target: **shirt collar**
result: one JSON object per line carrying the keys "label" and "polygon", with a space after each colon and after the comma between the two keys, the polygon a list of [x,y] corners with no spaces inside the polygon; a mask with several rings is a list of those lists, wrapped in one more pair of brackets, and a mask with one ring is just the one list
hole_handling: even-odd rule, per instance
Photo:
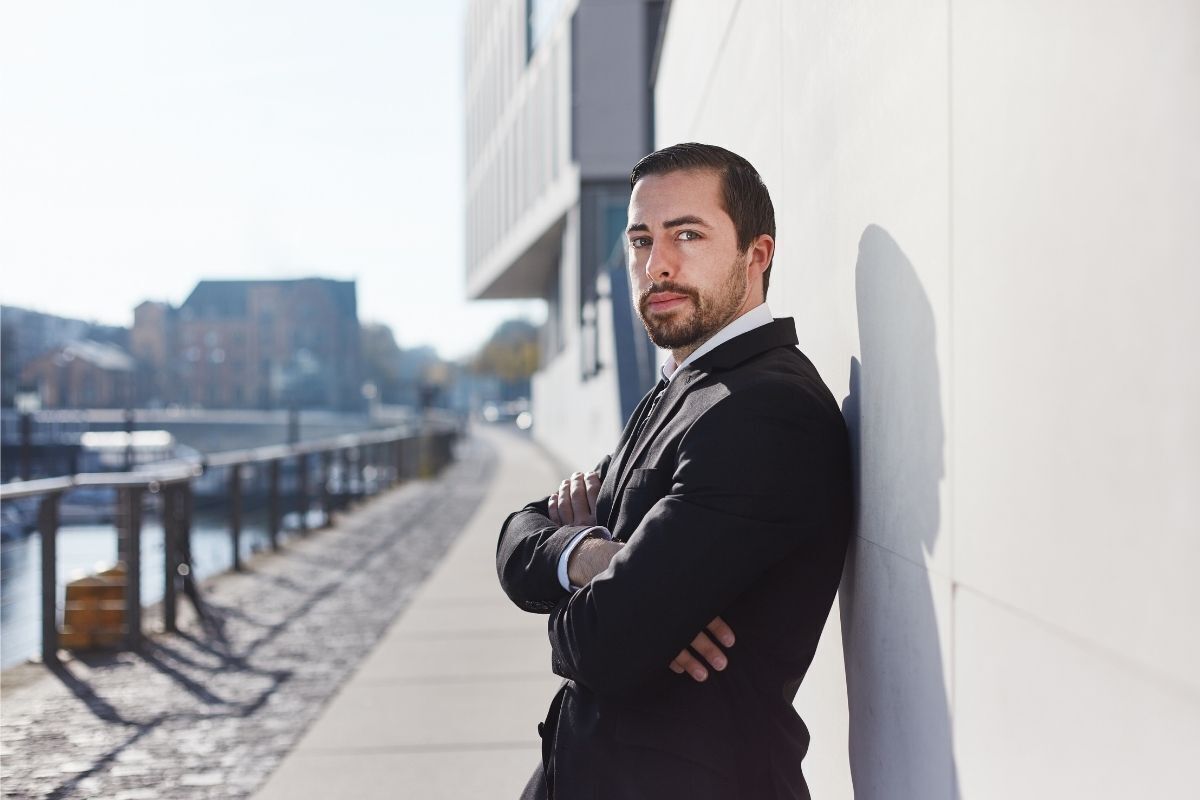
{"label": "shirt collar", "polygon": [[773,317],[765,301],[729,323],[694,351],[677,366],[673,356],[668,354],[666,362],[661,366],[661,374],[668,382],[672,380],[679,370],[724,343],[738,336],[772,322]]}

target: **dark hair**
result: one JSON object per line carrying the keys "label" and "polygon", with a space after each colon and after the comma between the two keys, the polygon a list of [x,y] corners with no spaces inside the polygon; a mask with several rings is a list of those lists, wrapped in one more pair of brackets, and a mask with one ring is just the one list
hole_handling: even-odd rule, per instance
{"label": "dark hair", "polygon": [[[682,143],[660,149],[642,158],[634,167],[630,176],[631,189],[643,177],[678,171],[699,170],[711,170],[721,177],[721,198],[724,209],[734,223],[739,250],[744,252],[759,234],[767,234],[774,238],[776,229],[773,205],[766,187],[757,171],[745,158],[721,147],[698,143]],[[769,263],[763,274],[763,291],[765,300],[772,263]]]}

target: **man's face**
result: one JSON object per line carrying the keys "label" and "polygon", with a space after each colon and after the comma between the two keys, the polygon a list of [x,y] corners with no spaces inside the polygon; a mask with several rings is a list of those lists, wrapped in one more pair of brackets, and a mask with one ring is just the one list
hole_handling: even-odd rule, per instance
{"label": "man's face", "polygon": [[712,171],[674,171],[645,177],[634,186],[629,206],[628,259],[633,303],[652,341],[658,347],[671,349],[684,357],[739,315],[762,302],[760,283],[751,281],[750,254],[738,251],[735,225],[721,205],[719,175]]}

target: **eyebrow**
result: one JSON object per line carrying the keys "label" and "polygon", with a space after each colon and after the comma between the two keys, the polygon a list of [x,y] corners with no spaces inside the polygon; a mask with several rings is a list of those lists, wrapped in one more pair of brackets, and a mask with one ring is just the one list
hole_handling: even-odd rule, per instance
{"label": "eyebrow", "polygon": [[[685,215],[667,221],[663,223],[663,228],[670,228],[679,227],[685,225],[697,225],[708,228],[712,227],[700,217],[693,215]],[[628,227],[626,233],[641,232],[650,232],[649,226],[644,223],[634,223]]]}

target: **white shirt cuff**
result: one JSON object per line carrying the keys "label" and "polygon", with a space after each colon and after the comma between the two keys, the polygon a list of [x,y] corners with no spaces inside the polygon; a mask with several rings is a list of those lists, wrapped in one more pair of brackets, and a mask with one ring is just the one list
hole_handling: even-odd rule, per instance
{"label": "white shirt cuff", "polygon": [[608,530],[601,526],[593,526],[578,533],[565,548],[559,559],[557,573],[559,583],[566,591],[572,592],[582,587],[572,586],[568,576],[568,566],[570,555],[578,544],[586,537],[593,534],[598,535],[607,540],[611,540],[612,536]]}

